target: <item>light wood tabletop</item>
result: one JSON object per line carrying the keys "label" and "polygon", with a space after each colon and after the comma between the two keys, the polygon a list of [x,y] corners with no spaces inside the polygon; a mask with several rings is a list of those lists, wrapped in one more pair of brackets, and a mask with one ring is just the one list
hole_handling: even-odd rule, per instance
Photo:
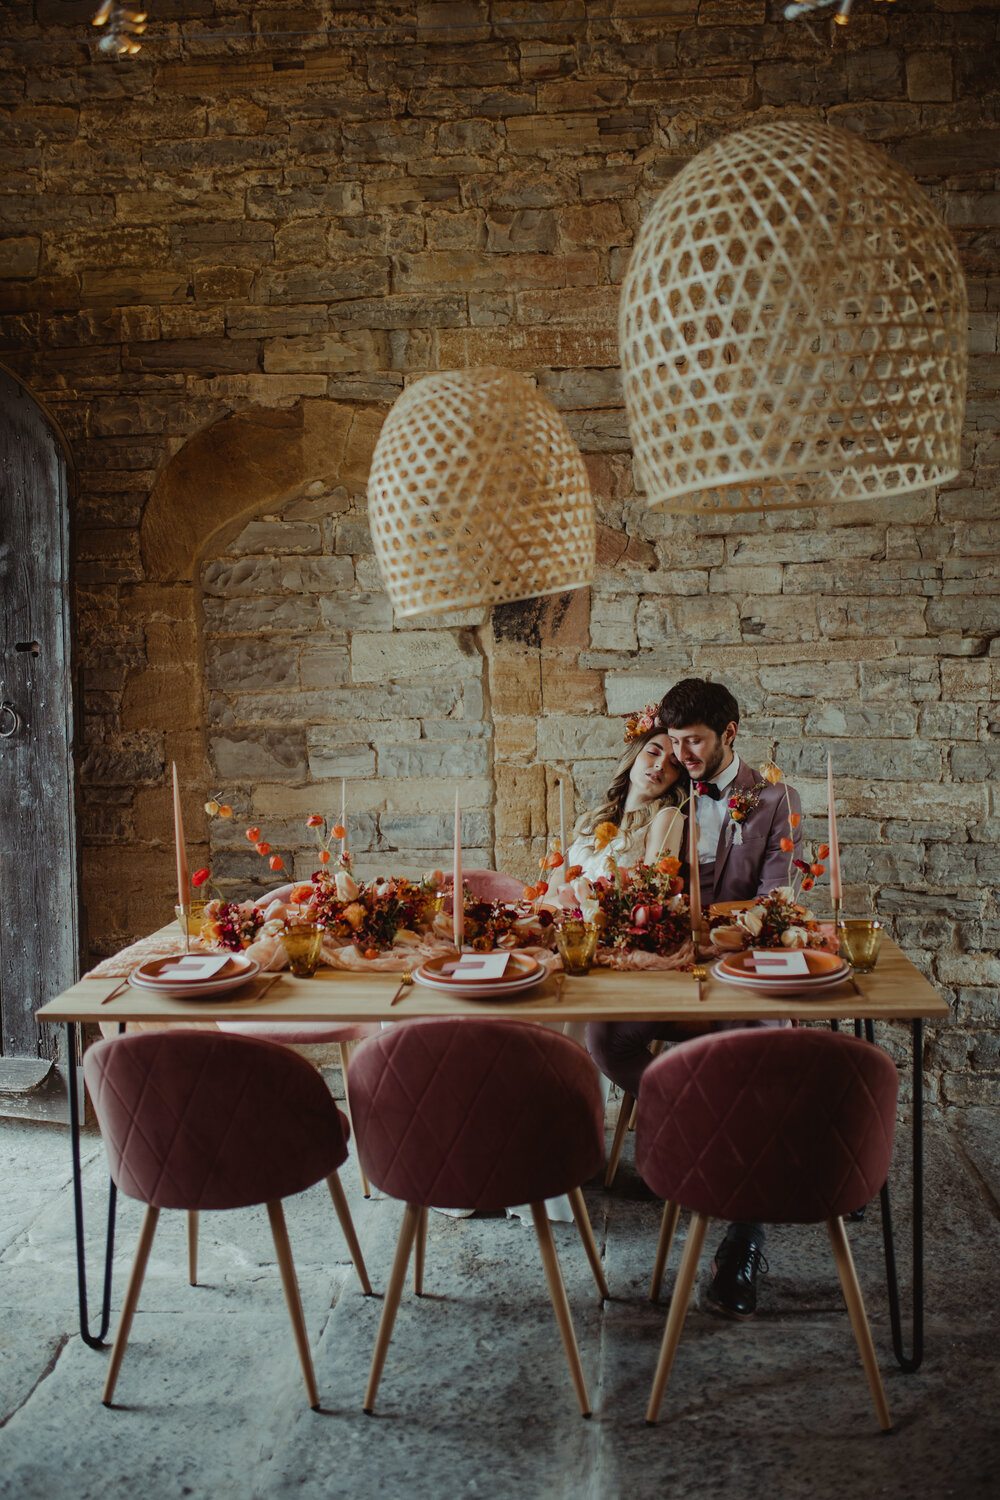
{"label": "light wood tabletop", "polygon": [[567,976],[558,997],[554,976],[511,1000],[492,1003],[464,1000],[413,983],[394,1007],[391,1002],[401,982],[399,973],[367,974],[321,969],[310,979],[297,979],[284,970],[264,989],[269,974],[222,998],[191,1001],[164,998],[127,986],[120,977],[84,978],[36,1012],[39,1021],[54,1023],[184,1022],[250,1019],[257,1021],[396,1021],[429,1016],[474,1016],[552,1022],[635,1020],[666,1020],[700,1022],[764,1019],[830,1020],[860,1017],[878,1019],[944,1018],[950,1007],[892,941],[886,939],[874,973],[856,976],[857,992],[849,980],[813,998],[774,999],[728,985],[710,975],[702,984],[700,1001],[696,981],[686,973],[617,971],[597,967],[587,976]]}

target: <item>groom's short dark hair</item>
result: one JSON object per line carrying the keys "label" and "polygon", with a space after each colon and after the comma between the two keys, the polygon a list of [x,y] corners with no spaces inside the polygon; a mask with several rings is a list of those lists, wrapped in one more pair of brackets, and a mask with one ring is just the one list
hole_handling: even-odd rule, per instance
{"label": "groom's short dark hair", "polygon": [[723,685],[701,679],[684,679],[676,684],[666,693],[657,710],[657,719],[664,729],[679,728],[697,723],[703,723],[720,736],[730,722],[739,722],[739,707],[736,699]]}

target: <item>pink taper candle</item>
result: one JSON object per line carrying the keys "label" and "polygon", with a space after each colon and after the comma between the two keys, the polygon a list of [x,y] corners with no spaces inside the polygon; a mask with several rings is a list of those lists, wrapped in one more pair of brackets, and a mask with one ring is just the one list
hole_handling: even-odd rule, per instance
{"label": "pink taper candle", "polygon": [[461,951],[464,939],[464,904],[462,867],[460,793],[456,789],[455,809],[453,889],[453,931],[455,946]]}
{"label": "pink taper candle", "polygon": [[828,826],[830,893],[832,901],[838,902],[842,901],[842,878],[836,820],[832,763],[832,755],[828,751]]}
{"label": "pink taper candle", "polygon": [[341,825],[344,831],[341,841],[341,854],[345,855],[348,851],[347,823],[346,800],[346,781],[342,778],[342,790]]}
{"label": "pink taper candle", "polygon": [[176,763],[173,763],[172,770],[176,860],[178,888],[178,904],[185,908],[190,907],[190,887],[180,800],[179,786]]}
{"label": "pink taper candle", "polygon": [[689,900],[692,934],[698,932],[702,923],[699,856],[698,851],[698,831],[696,809],[696,796],[692,796],[689,807],[689,819],[688,823],[689,837],[688,855],[689,861]]}

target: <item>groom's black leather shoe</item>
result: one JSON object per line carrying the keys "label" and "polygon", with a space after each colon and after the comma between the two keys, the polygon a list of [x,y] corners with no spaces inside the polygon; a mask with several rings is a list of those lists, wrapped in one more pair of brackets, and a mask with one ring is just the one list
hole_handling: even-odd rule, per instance
{"label": "groom's black leather shoe", "polygon": [[746,1321],[754,1316],[757,1304],[757,1279],[760,1272],[767,1272],[769,1268],[760,1243],[754,1239],[741,1236],[725,1239],[719,1246],[712,1264],[712,1278],[705,1296],[706,1305],[712,1312],[739,1321]]}

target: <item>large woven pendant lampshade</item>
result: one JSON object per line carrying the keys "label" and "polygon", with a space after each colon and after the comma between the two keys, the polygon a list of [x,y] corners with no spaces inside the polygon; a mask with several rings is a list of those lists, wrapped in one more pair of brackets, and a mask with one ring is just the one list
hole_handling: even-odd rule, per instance
{"label": "large woven pendant lampshade", "polygon": [[376,445],[368,484],[369,518],[379,569],[397,614],[402,617],[516,600],[573,589],[591,583],[595,558],[595,515],[584,460],[560,415],[525,377],[509,370],[482,368],[426,376],[407,388],[391,408]]}
{"label": "large woven pendant lampshade", "polygon": [[799,506],[897,494],[942,482],[958,472],[967,362],[967,297],[955,245],[927,197],[906,172],[858,136],[814,120],[778,120],[725,137],[692,159],[658,198],[636,244],[620,300],[620,340],[625,396],[639,481],[652,505],[687,511]]}

